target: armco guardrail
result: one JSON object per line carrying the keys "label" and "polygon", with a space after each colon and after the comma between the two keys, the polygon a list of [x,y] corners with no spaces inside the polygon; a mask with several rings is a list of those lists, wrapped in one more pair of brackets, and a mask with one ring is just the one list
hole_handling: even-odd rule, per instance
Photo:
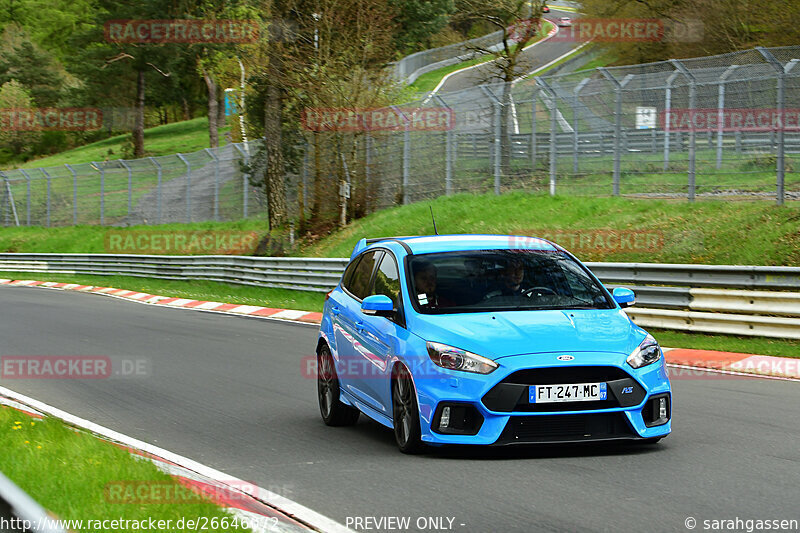
{"label": "armco guardrail", "polygon": [[42,507],[26,493],[0,472],[0,531],[35,531],[45,533],[65,533],[65,530],[61,527],[56,519],[50,517]]}
{"label": "armco guardrail", "polygon": [[[624,285],[634,289],[637,295],[637,306],[627,311],[639,325],[683,330],[792,338],[800,338],[800,285],[800,267],[762,266],[749,266],[590,262],[586,264],[609,287]],[[335,287],[349,259],[343,258],[310,258],[288,257],[120,255],[102,254],[12,254],[0,254],[0,271],[34,273],[58,273],[96,275],[119,275],[165,279],[204,280],[259,286],[323,292]]]}

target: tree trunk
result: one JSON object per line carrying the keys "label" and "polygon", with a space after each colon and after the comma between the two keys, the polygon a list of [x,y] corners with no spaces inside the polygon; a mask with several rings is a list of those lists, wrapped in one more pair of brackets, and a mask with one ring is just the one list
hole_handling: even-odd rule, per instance
{"label": "tree trunk", "polygon": [[191,114],[189,104],[186,98],[182,96],[182,103],[183,121],[187,121],[191,119]]}
{"label": "tree trunk", "polygon": [[206,70],[203,68],[203,77],[207,87],[208,97],[208,115],[209,137],[210,148],[216,148],[219,146],[218,127],[217,117],[218,113],[217,87],[216,83]]}
{"label": "tree trunk", "polygon": [[313,222],[318,223],[322,218],[322,184],[322,176],[320,152],[320,144],[319,133],[315,131],[313,135],[314,165],[314,190],[312,208],[311,218]]}
{"label": "tree trunk", "polygon": [[143,70],[139,70],[137,77],[137,101],[133,133],[134,153],[134,158],[140,158],[144,157],[144,121],[145,99],[145,75]]}
{"label": "tree trunk", "polygon": [[224,90],[218,90],[218,108],[217,119],[218,129],[224,129],[226,125],[225,94],[226,94]]}
{"label": "tree trunk", "polygon": [[285,193],[284,169],[282,151],[282,114],[283,100],[281,90],[279,86],[280,72],[278,53],[275,46],[271,46],[267,75],[268,83],[266,94],[264,122],[265,143],[267,158],[265,173],[265,188],[267,195],[269,226],[271,230],[286,220],[287,212]]}

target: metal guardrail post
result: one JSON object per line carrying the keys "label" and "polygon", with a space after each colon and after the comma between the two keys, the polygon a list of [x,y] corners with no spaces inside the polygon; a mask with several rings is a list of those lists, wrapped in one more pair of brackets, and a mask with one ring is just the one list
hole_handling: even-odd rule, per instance
{"label": "metal guardrail post", "polygon": [[501,122],[502,118],[502,103],[486,85],[480,85],[481,89],[489,98],[493,105],[494,110],[493,129],[493,143],[494,147],[493,160],[494,192],[496,195],[500,195],[501,175],[502,140],[501,135],[502,127]]}
{"label": "metal guardrail post", "polygon": [[407,205],[409,202],[410,159],[410,120],[405,113],[400,110],[397,106],[390,106],[392,109],[404,123],[403,145],[402,160],[402,191],[403,205]]}
{"label": "metal guardrail post", "polygon": [[215,221],[219,221],[219,183],[220,179],[219,170],[219,160],[213,153],[210,148],[206,148],[205,151],[212,159],[215,163],[215,170],[214,193],[214,200],[213,215]]}
{"label": "metal guardrail post", "polygon": [[785,66],[779,61],[774,56],[770,51],[762,47],[755,47],[777,72],[777,99],[776,106],[778,113],[780,123],[777,130],[777,153],[776,170],[777,174],[776,187],[776,200],[778,205],[783,205],[785,198],[785,80],[786,74],[798,63],[797,59],[792,60]]}
{"label": "metal guardrail post", "polygon": [[[250,184],[249,181],[249,174],[244,172],[242,177],[243,181],[243,196],[242,198],[243,206],[242,210],[243,218],[247,218],[249,213],[248,205],[249,203],[249,195],[248,193]],[[245,166],[249,166],[249,149],[246,144],[244,149],[238,144],[234,143],[233,146],[243,157]]]}
{"label": "metal guardrail post", "polygon": [[31,179],[27,172],[23,169],[19,170],[26,179],[26,204],[27,210],[26,221],[26,225],[29,226],[31,225]]}
{"label": "metal guardrail post", "polygon": [[621,159],[622,141],[622,92],[627,84],[635,77],[630,73],[620,82],[603,67],[598,67],[598,71],[614,86],[615,92],[615,108],[614,115],[615,119],[614,130],[614,159],[613,182],[613,196],[620,196]]}
{"label": "metal guardrail post", "polygon": [[100,172],[100,226],[104,225],[104,208],[105,176],[105,170],[103,164],[99,162],[92,162],[93,167]]}
{"label": "metal guardrail post", "polygon": [[127,170],[128,176],[128,216],[130,216],[132,212],[132,169],[124,159],[120,159],[120,164]]}
{"label": "metal guardrail post", "polygon": [[161,223],[162,209],[162,166],[153,157],[149,157],[150,162],[156,167],[157,171],[157,218],[156,223],[159,224]]}
{"label": "metal guardrail post", "polygon": [[573,174],[577,174],[579,170],[578,146],[579,144],[579,133],[578,114],[577,110],[580,103],[580,92],[590,80],[590,78],[585,78],[578,83],[574,89],[573,118]]}
{"label": "metal guardrail post", "polygon": [[180,153],[177,153],[176,156],[185,164],[187,169],[186,178],[186,213],[185,218],[187,223],[191,222],[191,166],[187,159]]}
{"label": "metal guardrail post", "polygon": [[51,175],[42,167],[39,169],[45,177],[46,181],[46,226],[50,228],[51,222]]}
{"label": "metal guardrail post", "polygon": [[719,78],[718,83],[718,125],[716,149],[717,149],[716,158],[716,169],[720,169],[722,162],[723,138],[725,114],[725,87],[728,79],[740,65],[730,65]]}
{"label": "metal guardrail post", "polygon": [[534,83],[532,90],[532,95],[531,110],[532,114],[531,121],[531,133],[530,146],[531,166],[533,171],[535,171],[537,166],[537,100],[539,89],[538,85]]}
{"label": "metal guardrail post", "polygon": [[[453,131],[454,124],[450,124],[450,129],[449,127],[445,134],[445,163],[446,167],[445,176],[445,194],[449,196],[452,192],[453,166],[454,159],[453,154]],[[450,119],[454,121],[454,115],[451,109],[440,95],[436,95],[435,98],[444,108],[446,108],[451,112]]]}
{"label": "metal guardrail post", "polygon": [[670,152],[671,102],[672,92],[672,84],[679,74],[679,71],[673,71],[666,80],[665,95],[665,108],[664,115],[665,119],[664,130],[664,153],[663,170],[666,172],[669,166]]}
{"label": "metal guardrail post", "polygon": [[692,202],[695,200],[696,188],[696,130],[694,126],[694,111],[696,107],[696,78],[680,61],[672,59],[669,62],[689,81],[689,111],[691,119],[691,123],[689,135],[689,150],[688,173],[688,201]]}
{"label": "metal guardrail post", "polygon": [[555,93],[545,80],[535,76],[535,83],[541,85],[545,90],[550,100],[550,139],[549,162],[549,192],[550,196],[554,196],[556,192],[557,156],[557,147],[556,143],[557,127],[557,114],[558,112]]}
{"label": "metal guardrail post", "polygon": [[71,173],[73,177],[73,225],[77,225],[78,221],[78,203],[77,180],[77,174],[74,170],[69,164],[65,164],[65,166]]}

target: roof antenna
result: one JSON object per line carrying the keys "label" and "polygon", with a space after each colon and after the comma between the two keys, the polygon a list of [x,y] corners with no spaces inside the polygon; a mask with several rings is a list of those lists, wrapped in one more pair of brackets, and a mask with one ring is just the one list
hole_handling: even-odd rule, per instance
{"label": "roof antenna", "polygon": [[438,232],[436,225],[435,218],[433,213],[432,206],[429,206],[433,223],[434,232],[437,236],[439,235]]}

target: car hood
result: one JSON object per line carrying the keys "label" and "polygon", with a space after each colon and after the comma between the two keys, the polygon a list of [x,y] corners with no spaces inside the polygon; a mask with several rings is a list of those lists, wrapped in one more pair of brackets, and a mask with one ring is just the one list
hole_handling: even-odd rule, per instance
{"label": "car hood", "polygon": [[552,352],[608,352],[630,354],[646,336],[646,332],[631,322],[628,316],[620,309],[603,310],[565,310],[511,311],[484,313],[470,313],[431,315],[416,315],[410,329],[425,340],[439,342],[463,349],[493,359],[515,355]]}

